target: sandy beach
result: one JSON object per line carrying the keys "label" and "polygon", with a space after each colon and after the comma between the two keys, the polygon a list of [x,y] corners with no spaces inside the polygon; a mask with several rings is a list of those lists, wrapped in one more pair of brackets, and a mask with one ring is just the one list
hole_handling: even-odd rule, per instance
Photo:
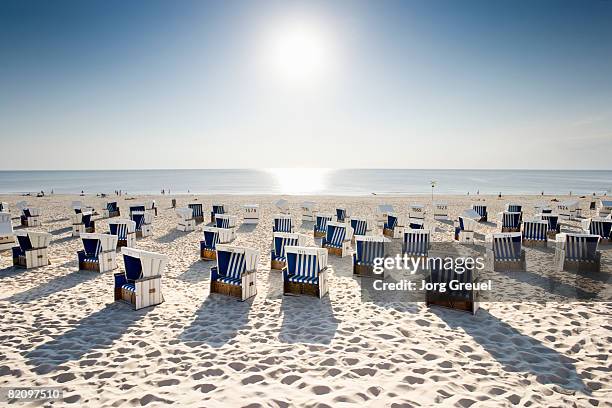
{"label": "sandy beach", "polygon": [[[164,304],[134,312],[128,304],[113,301],[113,274],[79,271],[75,252],[83,247],[80,239],[71,237],[71,200],[78,200],[99,210],[107,199],[62,195],[39,198],[1,195],[0,199],[9,203],[13,217],[19,216],[15,203],[23,199],[42,210],[42,226],[34,229],[51,233],[50,266],[29,270],[13,268],[9,250],[0,254],[0,386],[61,386],[65,399],[44,405],[56,406],[102,407],[167,405],[207,407],[407,407],[440,405],[465,407],[528,406],[612,406],[612,338],[610,317],[612,302],[541,302],[520,296],[551,270],[554,251],[526,248],[527,271],[507,277],[508,291],[516,291],[516,302],[483,303],[477,315],[414,303],[387,301],[365,302],[361,300],[360,278],[353,277],[351,259],[330,256],[330,292],[324,299],[282,296],[282,273],[269,270],[275,196],[160,196],[116,197],[124,217],[131,203],[155,198],[159,212],[153,223],[153,236],[138,240],[136,247],[165,254],[170,258],[163,279]],[[200,228],[190,233],[176,231],[177,217],[169,202],[175,197],[179,207],[191,202],[202,203],[206,215],[214,202],[224,202],[229,213],[238,216],[237,238],[233,244],[257,248],[261,254],[257,274],[257,297],[244,303],[219,295],[209,296],[210,261],[199,260]],[[378,204],[389,203],[405,215],[411,203],[426,204],[426,221],[434,228],[433,241],[453,241],[452,225],[432,220],[431,196],[399,197],[287,197],[299,231],[308,235],[312,246],[312,223],[301,223],[300,203],[305,200],[316,201],[320,211],[331,212],[343,205],[355,216],[374,217]],[[435,200],[448,202],[450,220],[480,200],[487,204],[491,222],[509,201],[523,204],[526,217],[534,214],[534,203],[552,200],[552,196],[435,196]],[[582,290],[611,283],[612,246],[603,247],[600,281],[585,281]],[[242,204],[259,203],[262,217],[256,226],[242,225]],[[500,229],[492,222],[478,224],[477,241]],[[579,230],[579,221],[563,221],[563,231]],[[575,281],[566,271],[555,275],[566,286]],[[96,232],[108,232],[107,219],[96,219]],[[589,217],[588,198],[582,201],[583,215]],[[399,253],[399,239],[391,246]],[[119,256],[119,270],[123,269],[123,259]],[[22,406],[40,406],[33,401]]]}

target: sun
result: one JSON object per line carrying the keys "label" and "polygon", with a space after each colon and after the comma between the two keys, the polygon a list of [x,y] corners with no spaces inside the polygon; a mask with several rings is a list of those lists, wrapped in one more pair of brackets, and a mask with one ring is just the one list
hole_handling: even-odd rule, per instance
{"label": "sun", "polygon": [[309,85],[323,80],[328,77],[333,69],[335,57],[333,35],[320,23],[306,19],[290,19],[266,30],[261,43],[261,60],[264,71],[270,79],[292,85]]}

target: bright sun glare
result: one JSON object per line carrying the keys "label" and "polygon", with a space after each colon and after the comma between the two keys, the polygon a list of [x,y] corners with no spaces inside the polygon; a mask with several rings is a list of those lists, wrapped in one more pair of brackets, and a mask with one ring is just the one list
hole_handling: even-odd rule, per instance
{"label": "bright sun glare", "polygon": [[262,59],[264,71],[273,78],[295,86],[308,85],[323,79],[329,74],[333,66],[334,54],[332,50],[333,39],[331,34],[319,23],[304,19],[299,20],[288,20],[268,30],[263,39]]}
{"label": "bright sun glare", "polygon": [[273,174],[279,186],[281,194],[307,194],[320,193],[325,187],[326,179],[329,169],[319,168],[271,168],[266,170]]}

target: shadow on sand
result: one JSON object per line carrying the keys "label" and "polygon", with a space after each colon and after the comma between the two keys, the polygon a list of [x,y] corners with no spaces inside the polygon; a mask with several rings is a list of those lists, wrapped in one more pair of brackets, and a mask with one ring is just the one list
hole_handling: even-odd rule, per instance
{"label": "shadow on sand", "polygon": [[339,321],[334,315],[329,296],[328,294],[321,299],[309,296],[283,296],[280,312],[282,316],[282,324],[279,335],[279,340],[285,343],[330,344],[336,333]]}
{"label": "shadow on sand", "polygon": [[164,235],[157,238],[154,240],[160,243],[170,243],[179,238],[187,235],[191,233],[189,232],[185,232],[179,231],[175,229],[172,229]]}
{"label": "shadow on sand", "polygon": [[190,283],[199,283],[210,279],[210,268],[216,265],[216,261],[197,260],[197,261],[191,264],[188,269],[181,274],[177,276],[177,279]]}
{"label": "shadow on sand", "polygon": [[60,235],[71,231],[73,229],[70,227],[64,227],[66,228],[62,228],[51,231],[50,232],[51,235]]}
{"label": "shadow on sand", "polygon": [[[70,361],[77,361],[90,352],[110,347],[114,341],[118,340],[132,326],[145,316],[153,308],[147,308],[135,311],[128,305],[120,302],[107,304],[104,308],[80,320],[74,328],[60,335],[30,351],[26,352],[24,356],[37,374],[44,374],[55,371],[57,367]],[[45,327],[44,322],[39,322],[39,327]]]}
{"label": "shadow on sand", "polygon": [[218,294],[212,294],[207,296],[201,306],[195,313],[195,318],[187,328],[180,334],[179,339],[187,345],[191,347],[197,347],[204,344],[214,347],[220,347],[229,342],[237,336],[239,331],[247,325],[252,301],[252,298],[244,302],[240,302],[235,298]]}
{"label": "shadow on sand", "polygon": [[57,292],[61,292],[70,289],[88,281],[95,279],[102,276],[100,273],[92,271],[76,271],[62,276],[56,277],[45,283],[22,292],[17,293],[3,300],[14,303],[27,303],[53,294]]}
{"label": "shadow on sand", "polygon": [[492,315],[486,310],[480,309],[475,316],[467,313],[437,307],[430,310],[450,326],[451,330],[461,329],[470,336],[479,344],[496,360],[502,365],[504,370],[508,372],[522,372],[534,375],[540,384],[557,386],[567,391],[582,392],[590,395],[590,391],[586,386],[577,371],[574,360],[543,344],[539,341],[523,334],[511,326]]}
{"label": "shadow on sand", "polygon": [[245,223],[241,224],[237,231],[237,233],[250,233],[254,231],[257,228],[258,224],[243,224]]}

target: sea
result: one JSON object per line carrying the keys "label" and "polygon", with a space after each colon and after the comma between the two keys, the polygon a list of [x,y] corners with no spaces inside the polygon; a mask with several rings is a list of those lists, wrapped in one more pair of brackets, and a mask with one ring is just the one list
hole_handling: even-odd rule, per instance
{"label": "sea", "polygon": [[542,194],[612,194],[612,170],[506,170],[398,169],[344,169],[288,168],[284,169],[186,169],[140,170],[0,171],[0,194],[36,193],[42,191],[46,193],[112,193],[118,190],[130,194],[158,194],[162,192],[174,194],[235,194],[311,195],[413,195],[434,193],[439,194]]}

